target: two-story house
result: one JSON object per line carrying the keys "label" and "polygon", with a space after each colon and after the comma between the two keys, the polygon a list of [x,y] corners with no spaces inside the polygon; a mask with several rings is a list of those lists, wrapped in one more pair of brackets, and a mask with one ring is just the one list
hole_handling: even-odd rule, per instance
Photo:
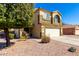
{"label": "two-story house", "polygon": [[57,11],[50,12],[50,11],[45,10],[41,8],[37,8],[34,12],[34,16],[33,20],[34,26],[33,31],[33,35],[32,33],[33,37],[35,37],[40,38],[44,35],[52,37],[54,36],[58,36],[62,35],[62,21],[61,14]]}

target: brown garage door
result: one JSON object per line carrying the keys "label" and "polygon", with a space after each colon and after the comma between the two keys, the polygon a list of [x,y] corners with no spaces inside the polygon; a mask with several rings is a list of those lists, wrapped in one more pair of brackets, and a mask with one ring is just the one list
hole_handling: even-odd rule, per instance
{"label": "brown garage door", "polygon": [[75,35],[75,29],[73,28],[63,28],[63,34],[66,35]]}

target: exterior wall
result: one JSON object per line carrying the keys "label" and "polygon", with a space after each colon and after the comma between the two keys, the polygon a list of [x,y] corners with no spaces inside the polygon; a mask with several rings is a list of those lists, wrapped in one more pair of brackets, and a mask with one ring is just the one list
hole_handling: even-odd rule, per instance
{"label": "exterior wall", "polygon": [[75,29],[75,35],[79,35],[79,26],[76,26]]}
{"label": "exterior wall", "polygon": [[33,30],[33,35],[32,33],[33,37],[40,38],[40,34],[41,30],[40,25],[36,25],[38,26],[35,26]]}
{"label": "exterior wall", "polygon": [[36,13],[34,13],[33,22],[34,24],[32,36],[38,38],[40,38],[41,26],[42,25],[38,24],[38,12]]}
{"label": "exterior wall", "polygon": [[75,35],[79,35],[79,29],[76,29],[75,31]]}

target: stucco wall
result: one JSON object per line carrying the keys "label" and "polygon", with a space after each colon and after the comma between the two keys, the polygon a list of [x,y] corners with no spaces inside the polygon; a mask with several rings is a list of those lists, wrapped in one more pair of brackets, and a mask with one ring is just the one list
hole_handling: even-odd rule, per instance
{"label": "stucco wall", "polygon": [[34,15],[33,19],[34,25],[33,29],[32,34],[33,37],[40,38],[41,25],[39,24],[38,23],[38,12],[36,13],[34,13]]}
{"label": "stucco wall", "polygon": [[79,29],[77,30],[75,30],[75,35],[79,35]]}
{"label": "stucco wall", "polygon": [[79,26],[76,26],[75,29],[75,35],[79,35]]}

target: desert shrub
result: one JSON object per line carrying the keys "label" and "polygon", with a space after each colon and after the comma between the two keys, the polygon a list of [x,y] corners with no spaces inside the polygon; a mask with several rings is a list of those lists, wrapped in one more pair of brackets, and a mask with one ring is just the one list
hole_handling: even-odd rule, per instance
{"label": "desert shrub", "polygon": [[29,37],[27,36],[23,36],[23,34],[20,38],[21,40],[25,40]]}
{"label": "desert shrub", "polygon": [[21,36],[21,39],[26,39],[26,37],[25,36]]}
{"label": "desert shrub", "polygon": [[50,38],[47,36],[43,36],[41,42],[42,43],[46,43],[50,42]]}
{"label": "desert shrub", "polygon": [[25,32],[23,32],[21,37],[20,38],[21,40],[25,40],[29,38],[28,34]]}

